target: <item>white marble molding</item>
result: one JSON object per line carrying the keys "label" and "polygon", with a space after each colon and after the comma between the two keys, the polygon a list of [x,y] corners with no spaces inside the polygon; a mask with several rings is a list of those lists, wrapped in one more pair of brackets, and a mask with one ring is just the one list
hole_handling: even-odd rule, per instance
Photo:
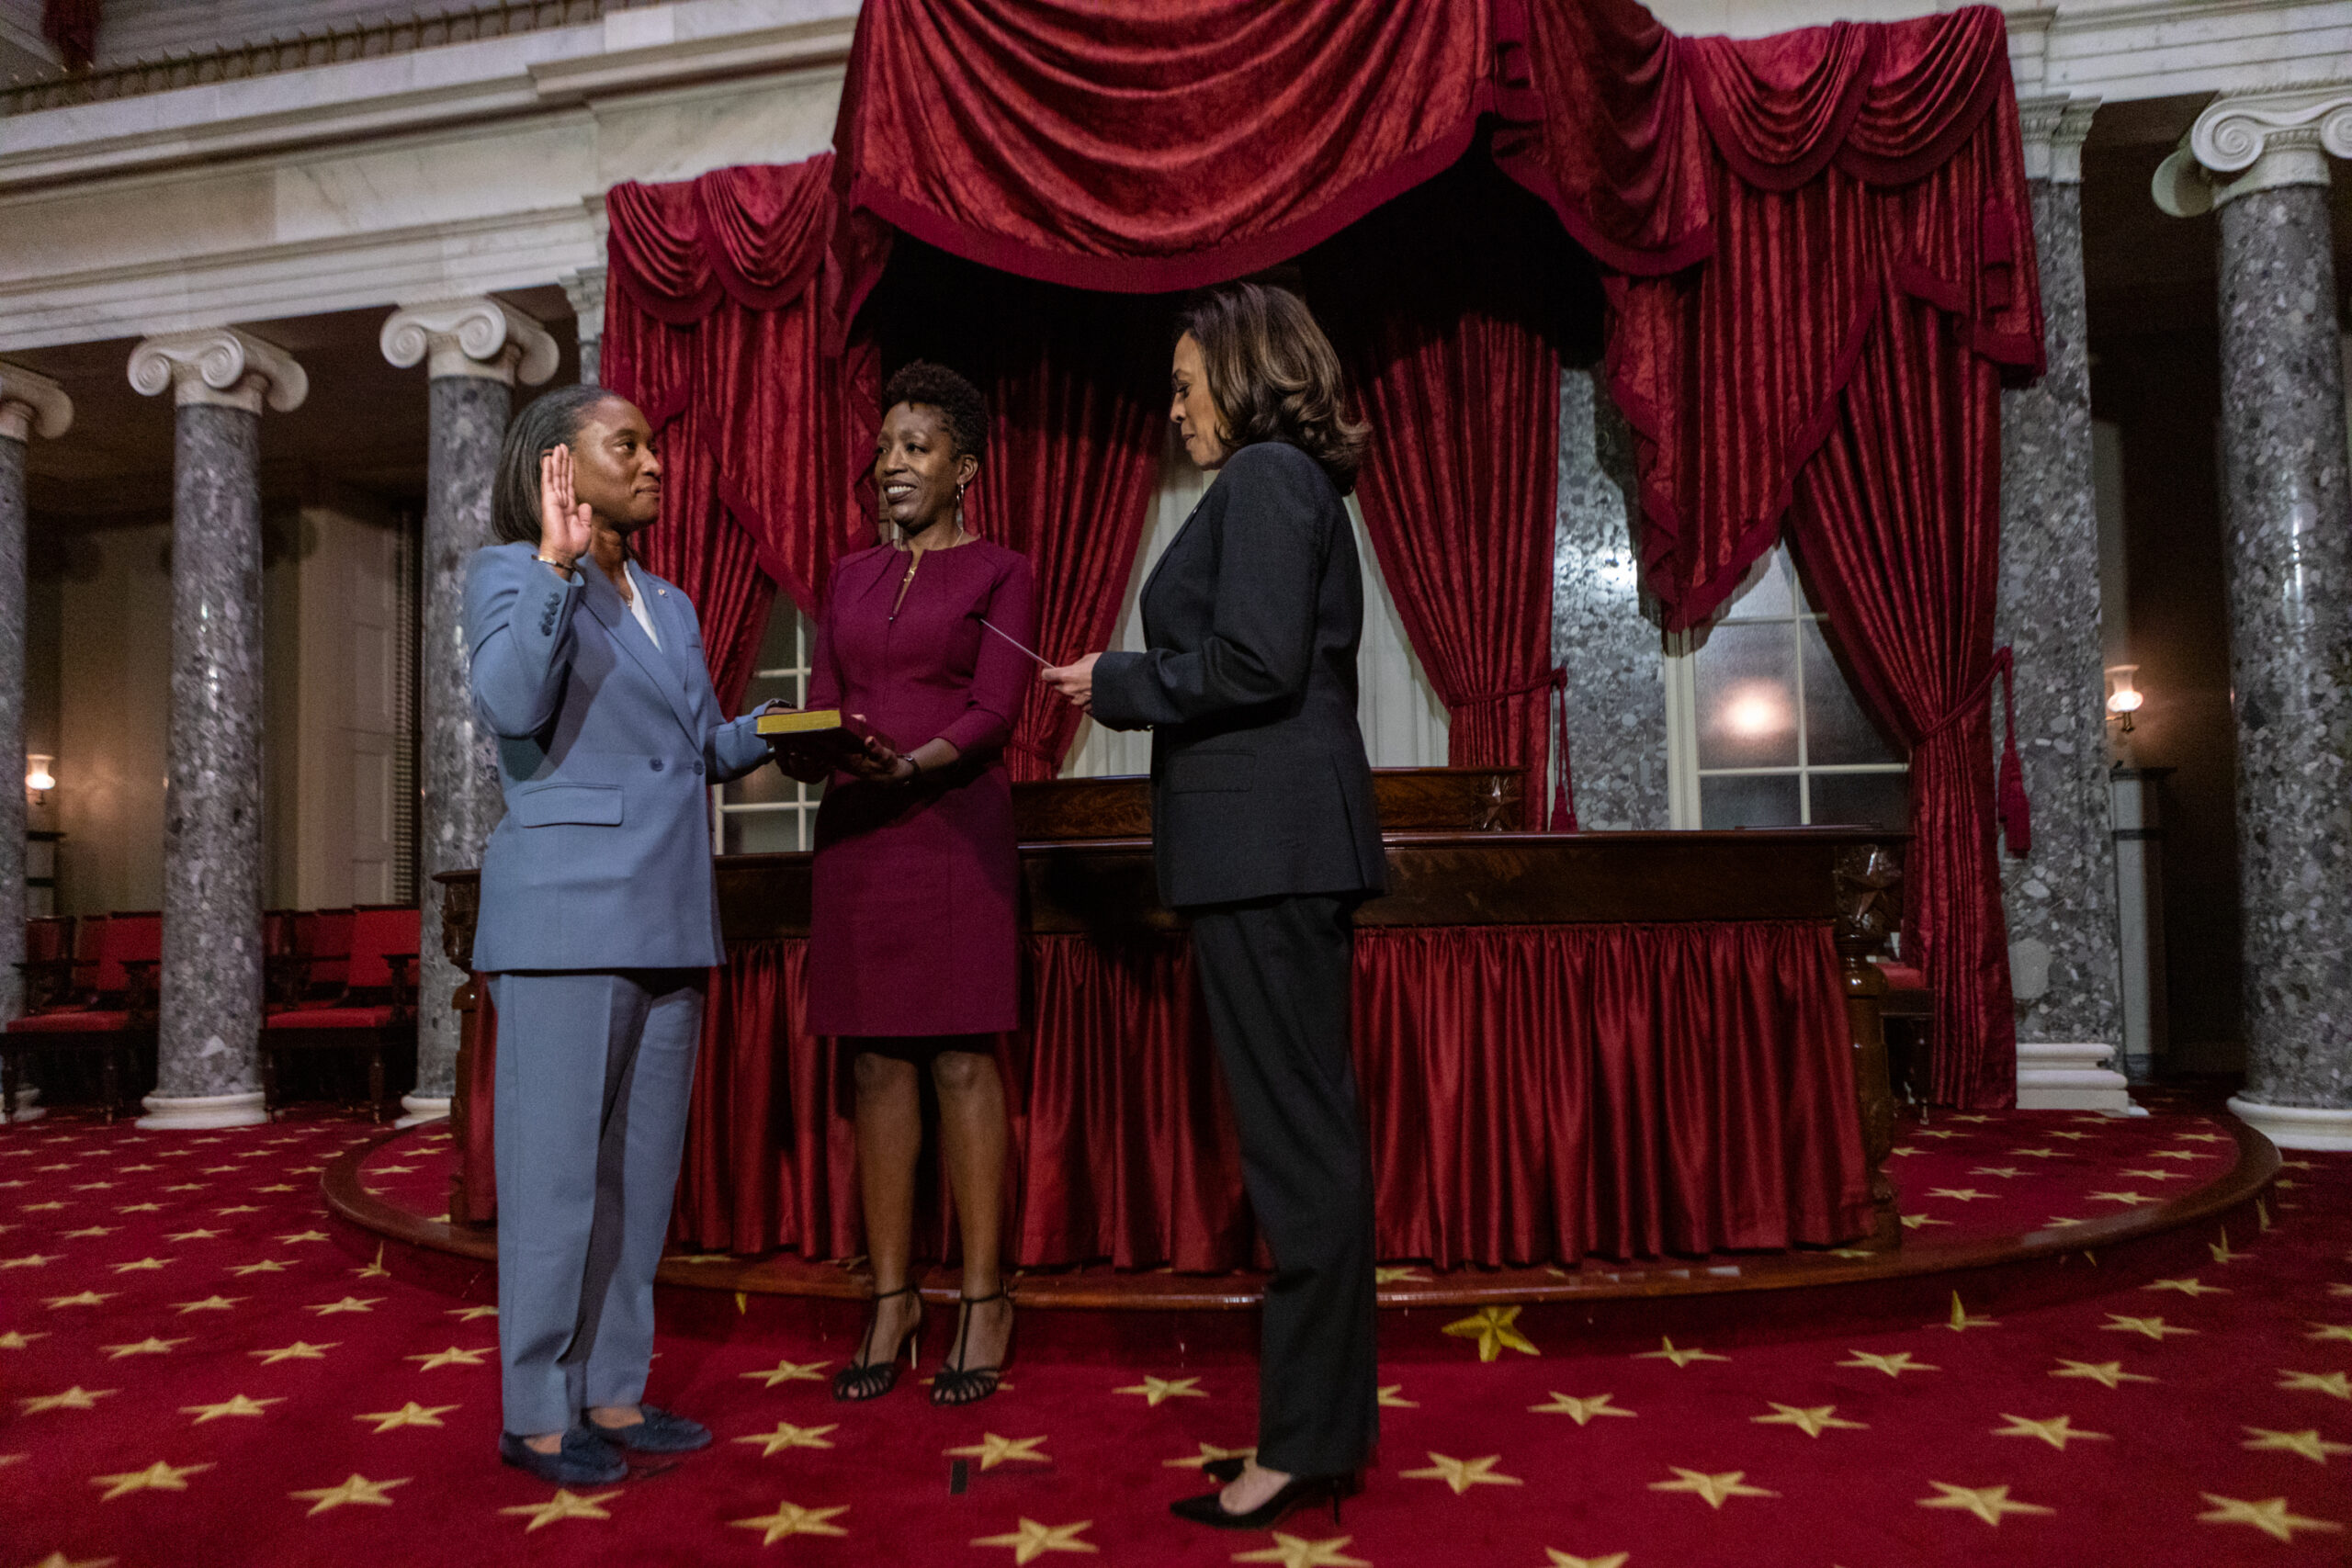
{"label": "white marble molding", "polygon": [[205,1096],[175,1097],[150,1093],[141,1102],[147,1113],[137,1120],[141,1129],[166,1131],[195,1131],[219,1129],[263,1123],[269,1120],[261,1091]]}
{"label": "white marble molding", "polygon": [[2072,1110],[2103,1111],[2114,1114],[2146,1114],[2130,1100],[2126,1077],[2111,1067],[2116,1047],[2105,1043],[2019,1042],[2018,1048],[2017,1107],[2023,1110]]}
{"label": "white marble molding", "polygon": [[59,382],[16,366],[0,361],[0,435],[27,443],[34,434],[51,440],[64,434],[72,425],[74,414],[73,401]]}
{"label": "white marble molding", "polygon": [[2233,1096],[2226,1108],[2282,1149],[2333,1151],[2352,1151],[2352,1110],[2273,1105]]}

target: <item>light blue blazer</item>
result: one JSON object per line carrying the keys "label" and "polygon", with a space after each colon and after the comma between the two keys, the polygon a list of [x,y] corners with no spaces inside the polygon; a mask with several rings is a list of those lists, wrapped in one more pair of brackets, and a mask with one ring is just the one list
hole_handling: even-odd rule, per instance
{"label": "light blue blazer", "polygon": [[679,588],[637,570],[662,646],[648,638],[609,580],[586,558],[569,583],[535,558],[532,545],[506,544],[480,548],[468,562],[464,610],[474,712],[496,737],[506,815],[490,836],[483,859],[472,967],[481,972],[703,967],[721,963],[707,786],[749,773],[770,756],[750,716],[722,723],[708,673],[695,611]]}

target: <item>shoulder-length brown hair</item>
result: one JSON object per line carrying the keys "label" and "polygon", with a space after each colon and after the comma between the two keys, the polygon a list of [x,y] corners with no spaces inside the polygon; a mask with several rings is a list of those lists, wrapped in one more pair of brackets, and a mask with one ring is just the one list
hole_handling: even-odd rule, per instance
{"label": "shoulder-length brown hair", "polygon": [[1221,424],[1217,438],[1228,450],[1268,440],[1289,443],[1315,459],[1342,495],[1354,487],[1369,428],[1348,418],[1338,355],[1302,299],[1283,288],[1243,282],[1220,287],[1197,297],[1180,312],[1179,327],[1201,344],[1211,393]]}

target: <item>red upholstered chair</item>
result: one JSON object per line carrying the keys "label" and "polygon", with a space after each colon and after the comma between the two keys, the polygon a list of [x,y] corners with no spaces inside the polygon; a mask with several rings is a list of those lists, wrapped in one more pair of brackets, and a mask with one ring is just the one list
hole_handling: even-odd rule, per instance
{"label": "red upholstered chair", "polygon": [[74,944],[77,922],[74,917],[29,917],[26,922],[25,960],[17,965],[24,976],[24,1013],[45,1011],[70,995],[74,983]]}
{"label": "red upholstered chair", "polygon": [[273,940],[265,916],[266,1014],[297,1007],[321,1005],[341,997],[346,987],[354,911],[348,908],[291,913],[281,936]]}
{"label": "red upholstered chair", "polygon": [[1932,999],[1923,970],[1893,957],[1883,956],[1875,961],[1889,987],[1880,1005],[1886,1031],[1891,1081],[1898,1098],[1920,1106],[1924,1112],[1932,1032]]}
{"label": "red upholstered chair", "polygon": [[368,1067],[368,1098],[378,1122],[390,1119],[401,1090],[413,1082],[419,910],[406,906],[360,906],[350,911],[322,911],[320,942],[333,948],[337,929],[348,933],[339,952],[313,955],[300,1002],[266,1015],[261,1037],[265,1108],[273,1118],[283,1106],[278,1081],[279,1055],[288,1050],[363,1052]]}
{"label": "red upholstered chair", "polygon": [[96,1054],[99,1060],[104,1114],[110,1122],[125,1106],[127,1087],[131,1100],[143,1094],[152,1068],[156,1032],[155,1003],[161,944],[161,914],[145,910],[91,918],[81,922],[67,986],[51,1005],[9,1022],[0,1040],[0,1104],[13,1109],[21,1057],[30,1052]]}

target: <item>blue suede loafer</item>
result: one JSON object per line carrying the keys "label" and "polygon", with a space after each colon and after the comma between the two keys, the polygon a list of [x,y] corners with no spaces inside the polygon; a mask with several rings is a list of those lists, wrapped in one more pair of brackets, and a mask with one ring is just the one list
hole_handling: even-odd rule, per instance
{"label": "blue suede loafer", "polygon": [[705,1425],[647,1404],[640,1404],[641,1422],[619,1427],[608,1427],[590,1420],[594,1433],[605,1440],[640,1453],[679,1453],[706,1448],[713,1441],[712,1433]]}
{"label": "blue suede loafer", "polygon": [[615,1445],[582,1424],[566,1430],[557,1451],[545,1454],[530,1448],[523,1437],[502,1432],[499,1455],[503,1463],[528,1471],[541,1480],[559,1486],[599,1485],[623,1479],[628,1467]]}

